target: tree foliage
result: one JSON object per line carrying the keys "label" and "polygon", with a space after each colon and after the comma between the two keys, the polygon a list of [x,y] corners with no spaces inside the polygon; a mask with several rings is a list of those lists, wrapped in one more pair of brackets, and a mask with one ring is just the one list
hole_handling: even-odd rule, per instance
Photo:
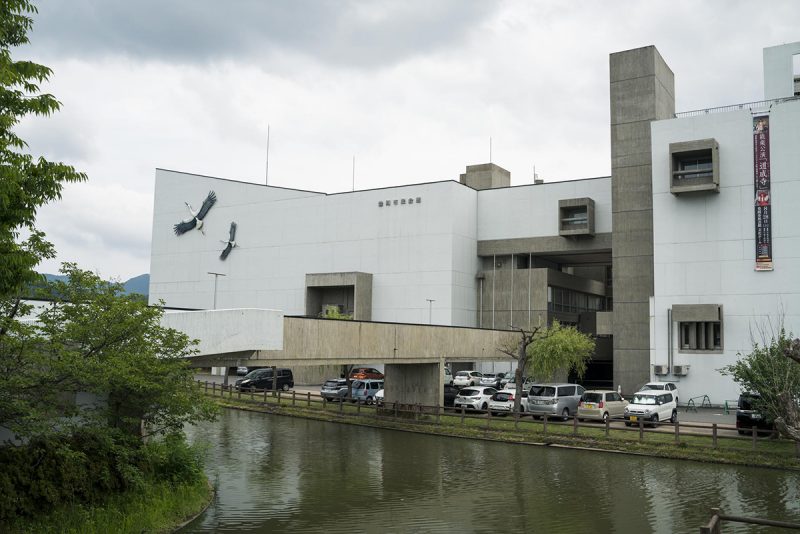
{"label": "tree foliage", "polygon": [[595,343],[591,336],[581,332],[572,326],[563,326],[556,319],[550,327],[537,327],[529,331],[519,329],[521,338],[516,346],[500,347],[499,350],[517,359],[517,368],[515,372],[516,393],[514,410],[519,411],[523,378],[529,369],[528,375],[539,381],[552,381],[559,375],[566,375],[573,371],[580,378],[585,372],[588,361],[595,349]]}
{"label": "tree foliage", "polygon": [[780,432],[791,439],[800,441],[800,340],[793,340],[782,327],[777,336],[759,343],[754,343],[751,352],[734,363],[721,369],[722,374],[731,376],[745,391],[758,394],[759,398],[753,399],[754,407],[775,423]]}
{"label": "tree foliage", "polygon": [[[64,264],[61,272],[68,277],[66,282],[55,281],[48,284],[50,303],[39,313],[35,322],[6,320],[4,324],[9,330],[0,339],[0,424],[25,437],[41,436],[64,430],[73,425],[138,437],[142,425],[150,435],[179,431],[184,424],[214,417],[213,405],[203,397],[193,381],[193,372],[184,358],[193,353],[193,342],[180,332],[159,325],[163,310],[157,307],[149,307],[139,299],[124,294],[121,284],[103,281],[95,274],[78,269],[74,264]],[[100,401],[83,404],[72,402],[75,393],[87,393]],[[7,298],[0,305],[8,308],[14,302]]]}
{"label": "tree foliage", "polygon": [[60,104],[53,95],[41,93],[39,85],[47,81],[52,72],[49,68],[29,61],[11,59],[11,49],[29,42],[27,34],[33,25],[31,15],[37,11],[29,0],[6,0],[0,4],[0,297],[14,294],[38,278],[33,268],[43,259],[54,257],[54,249],[35,225],[36,214],[39,207],[60,197],[64,183],[84,181],[86,175],[63,163],[51,162],[27,152],[28,144],[15,133],[14,129],[22,118],[30,115],[47,116],[59,109]]}

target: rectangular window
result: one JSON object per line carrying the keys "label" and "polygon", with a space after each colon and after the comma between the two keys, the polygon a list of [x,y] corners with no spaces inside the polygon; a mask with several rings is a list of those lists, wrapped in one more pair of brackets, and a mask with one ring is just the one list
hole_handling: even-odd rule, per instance
{"label": "rectangular window", "polygon": [[699,321],[695,322],[679,322],[680,348],[684,350],[699,351],[718,351],[722,350],[721,324],[719,321]]}
{"label": "rectangular window", "polygon": [[669,147],[670,159],[670,192],[674,194],[691,193],[703,191],[719,192],[720,177],[719,166],[719,146],[716,140],[712,138],[674,143],[670,143]]}

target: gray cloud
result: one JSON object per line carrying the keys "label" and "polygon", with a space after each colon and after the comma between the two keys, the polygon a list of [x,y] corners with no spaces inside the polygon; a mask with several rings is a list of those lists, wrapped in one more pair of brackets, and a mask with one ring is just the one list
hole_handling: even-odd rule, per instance
{"label": "gray cloud", "polygon": [[378,2],[295,0],[273,1],[249,0],[221,4],[215,0],[144,0],[133,2],[126,0],[54,0],[40,5],[31,37],[33,48],[51,55],[74,57],[124,55],[136,58],[188,62],[204,62],[209,60],[268,56],[277,52],[295,52],[330,63],[355,67],[376,67],[394,63],[457,43],[483,21],[496,4],[475,0],[442,0],[434,2],[391,0]]}

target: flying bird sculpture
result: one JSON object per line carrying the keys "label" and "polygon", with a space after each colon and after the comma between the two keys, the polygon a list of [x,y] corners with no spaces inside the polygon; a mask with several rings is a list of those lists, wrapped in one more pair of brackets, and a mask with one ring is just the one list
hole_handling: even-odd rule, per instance
{"label": "flying bird sculpture", "polygon": [[203,220],[216,201],[216,196],[214,191],[209,191],[207,196],[198,212],[197,213],[187,201],[185,203],[192,217],[174,225],[174,231],[176,235],[180,235],[194,228],[196,228],[204,234],[203,227]]}
{"label": "flying bird sculpture", "polygon": [[220,256],[220,260],[225,260],[228,256],[233,248],[237,246],[235,239],[236,230],[237,226],[235,222],[231,222],[229,233],[229,238],[227,241],[223,240],[219,240],[223,243],[227,243]]}

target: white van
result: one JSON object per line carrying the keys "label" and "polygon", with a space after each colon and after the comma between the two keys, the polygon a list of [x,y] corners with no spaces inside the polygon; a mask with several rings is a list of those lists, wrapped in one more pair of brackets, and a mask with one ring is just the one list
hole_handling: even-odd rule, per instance
{"label": "white van", "polygon": [[625,407],[624,416],[626,426],[630,426],[637,423],[641,420],[649,423],[656,424],[660,421],[668,421],[672,423],[677,422],[677,404],[672,392],[656,391],[642,391],[635,393],[629,405]]}

